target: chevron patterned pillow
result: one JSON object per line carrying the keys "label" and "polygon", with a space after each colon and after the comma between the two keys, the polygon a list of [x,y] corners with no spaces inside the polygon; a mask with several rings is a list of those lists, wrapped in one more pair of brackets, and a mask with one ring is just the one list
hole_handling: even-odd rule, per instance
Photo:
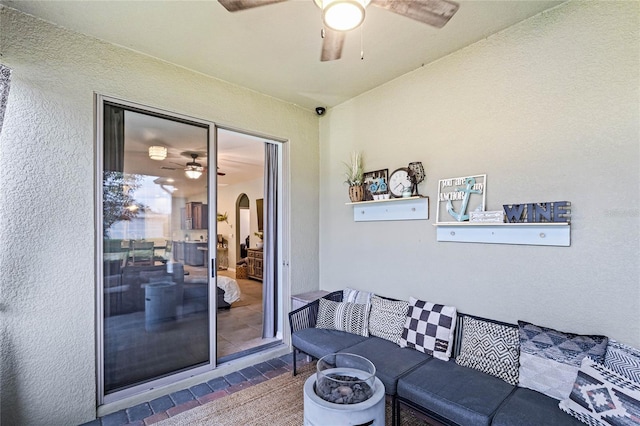
{"label": "chevron patterned pillow", "polygon": [[371,310],[369,316],[369,331],[370,335],[382,338],[398,344],[402,334],[409,307],[408,301],[395,301],[384,299],[374,295],[371,299]]}
{"label": "chevron patterned pillow", "polygon": [[611,370],[635,382],[640,384],[640,350],[636,349],[613,340],[609,340],[604,361],[604,365]]}
{"label": "chevron patterned pillow", "polygon": [[512,385],[517,385],[518,381],[519,353],[519,335],[517,326],[508,326],[480,320],[465,315],[463,323],[461,352],[456,359],[456,364],[475,369],[502,379]]}
{"label": "chevron patterned pillow", "polygon": [[337,302],[331,301],[321,298],[319,301],[319,309],[316,324],[316,328],[322,328],[343,331],[367,337],[369,335],[368,328],[368,320],[370,304],[360,304],[344,302]]}

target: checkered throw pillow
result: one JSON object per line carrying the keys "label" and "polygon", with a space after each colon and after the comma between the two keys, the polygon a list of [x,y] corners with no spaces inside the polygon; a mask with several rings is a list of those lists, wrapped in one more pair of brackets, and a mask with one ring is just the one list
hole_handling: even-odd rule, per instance
{"label": "checkered throw pillow", "polygon": [[409,302],[409,308],[403,332],[399,342],[399,346],[412,348],[442,360],[448,361],[451,355],[451,344],[453,340],[454,330],[456,321],[457,311],[455,307],[447,306],[424,301],[410,297]]}

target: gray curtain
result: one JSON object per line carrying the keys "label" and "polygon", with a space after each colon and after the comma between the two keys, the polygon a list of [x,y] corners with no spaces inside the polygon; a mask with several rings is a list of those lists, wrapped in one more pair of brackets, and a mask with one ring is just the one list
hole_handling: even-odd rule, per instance
{"label": "gray curtain", "polygon": [[3,122],[8,99],[10,86],[11,74],[11,69],[1,64],[0,65],[0,133],[2,132]]}
{"label": "gray curtain", "polygon": [[278,171],[277,144],[265,143],[264,193],[263,222],[264,226],[263,267],[263,338],[270,338],[275,336],[277,320],[277,267],[278,263],[277,242],[277,205],[278,195],[277,191]]}
{"label": "gray curtain", "polygon": [[120,107],[105,103],[104,108],[104,172],[123,172],[124,168],[124,109]]}

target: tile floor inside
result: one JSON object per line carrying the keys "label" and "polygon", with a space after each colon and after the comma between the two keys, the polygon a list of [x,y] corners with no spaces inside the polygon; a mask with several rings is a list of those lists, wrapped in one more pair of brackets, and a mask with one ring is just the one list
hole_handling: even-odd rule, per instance
{"label": "tile floor inside", "polygon": [[[196,385],[123,410],[118,411],[84,424],[83,426],[141,426],[150,425],[196,407],[265,381],[275,377],[292,371],[292,353],[266,361]],[[298,355],[297,360],[298,365],[304,365],[307,361],[306,355]]]}

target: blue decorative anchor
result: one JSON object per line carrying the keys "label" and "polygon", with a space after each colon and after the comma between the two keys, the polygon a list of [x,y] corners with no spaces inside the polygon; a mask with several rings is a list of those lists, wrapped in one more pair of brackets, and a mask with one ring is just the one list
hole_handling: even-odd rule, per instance
{"label": "blue decorative anchor", "polygon": [[471,177],[467,177],[465,180],[466,188],[459,190],[465,193],[464,198],[462,204],[460,213],[455,212],[453,205],[451,200],[448,200],[447,206],[447,210],[451,216],[455,219],[460,222],[465,221],[469,219],[469,215],[465,213],[468,207],[469,199],[471,194],[481,194],[483,190],[476,190],[472,189],[476,183],[475,178]]}

